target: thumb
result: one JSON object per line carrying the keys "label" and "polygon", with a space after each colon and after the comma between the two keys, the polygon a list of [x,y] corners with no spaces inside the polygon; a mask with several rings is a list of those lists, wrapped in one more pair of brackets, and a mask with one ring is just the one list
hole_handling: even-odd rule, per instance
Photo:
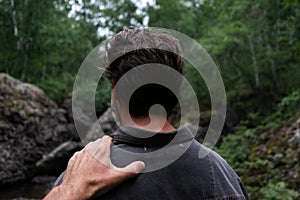
{"label": "thumb", "polygon": [[130,163],[130,164],[123,168],[118,169],[120,170],[120,171],[128,173],[133,175],[134,177],[134,175],[139,173],[142,172],[142,171],[145,167],[145,163],[141,161],[137,161]]}

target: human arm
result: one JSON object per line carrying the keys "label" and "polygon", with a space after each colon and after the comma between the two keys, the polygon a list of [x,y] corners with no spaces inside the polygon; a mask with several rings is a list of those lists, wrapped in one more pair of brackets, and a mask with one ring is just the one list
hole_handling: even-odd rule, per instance
{"label": "human arm", "polygon": [[142,171],[144,167],[144,163],[140,161],[137,161],[130,164],[123,168],[118,168],[111,163],[110,156],[111,137],[105,136],[104,137],[88,144],[84,149],[79,152],[76,152],[69,161],[63,180],[62,184],[52,189],[44,199],[45,200],[55,200],[59,199],[64,200],[84,200],[101,195],[107,192],[117,185],[126,180],[135,176]]}

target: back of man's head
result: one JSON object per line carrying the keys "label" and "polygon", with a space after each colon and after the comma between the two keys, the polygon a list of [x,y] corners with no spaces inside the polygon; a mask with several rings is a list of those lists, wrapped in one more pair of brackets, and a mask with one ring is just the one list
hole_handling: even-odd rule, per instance
{"label": "back of man's head", "polygon": [[[182,57],[179,55],[180,51],[180,46],[178,41],[171,35],[162,33],[158,31],[146,28],[128,28],[117,34],[106,43],[106,54],[107,52],[106,60],[107,66],[105,72],[106,77],[110,80],[113,88],[114,88],[121,77],[131,70],[146,64],[155,63],[167,66],[174,69],[181,74],[183,74],[184,63]],[[151,106],[155,104],[159,104],[163,106],[169,114],[178,102],[176,95],[166,87],[159,84],[152,83],[150,84],[146,84],[138,88],[131,97],[129,103],[129,112],[132,117],[143,117],[148,116],[148,113]],[[117,91],[116,94],[120,101],[126,95],[126,91]],[[178,79],[172,82],[178,89],[178,93],[181,83]],[[135,78],[128,80],[127,84],[135,84]],[[151,65],[147,65],[147,67],[151,67]]]}

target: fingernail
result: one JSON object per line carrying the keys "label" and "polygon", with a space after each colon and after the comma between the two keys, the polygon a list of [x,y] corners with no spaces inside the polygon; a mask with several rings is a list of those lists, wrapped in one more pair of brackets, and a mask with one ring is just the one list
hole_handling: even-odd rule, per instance
{"label": "fingernail", "polygon": [[142,161],[138,161],[137,165],[138,163],[138,168],[140,171],[144,169],[145,167],[145,163]]}

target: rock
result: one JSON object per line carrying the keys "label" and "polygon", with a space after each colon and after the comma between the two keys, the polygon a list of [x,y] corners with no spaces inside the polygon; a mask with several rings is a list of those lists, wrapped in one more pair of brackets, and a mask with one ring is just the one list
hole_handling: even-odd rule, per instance
{"label": "rock", "polygon": [[57,177],[53,176],[37,176],[31,179],[32,184],[33,183],[38,184],[53,183],[56,181]]}
{"label": "rock", "polygon": [[294,144],[299,144],[300,142],[300,129],[297,129],[295,132],[294,136],[288,140],[289,143],[293,145]]}
{"label": "rock", "polygon": [[51,174],[56,174],[61,172],[61,167],[66,168],[69,158],[77,151],[81,150],[83,146],[80,142],[71,141],[67,141],[61,144],[49,153],[44,155],[43,156],[37,163],[36,161],[36,166],[39,173],[40,174],[46,174],[44,173],[50,174],[47,169],[51,168]]}
{"label": "rock", "polygon": [[85,138],[82,138],[85,144],[86,142],[92,141],[98,138],[99,138],[99,132],[100,132],[99,128],[99,124],[104,134],[109,135],[115,131],[118,127],[118,126],[115,121],[112,114],[112,110],[111,107],[108,107],[104,113],[98,118],[98,123],[93,124],[86,135]]}
{"label": "rock", "polygon": [[[43,155],[47,155],[63,142],[76,139],[76,134],[75,129],[72,123],[68,123],[67,114],[64,109],[59,109],[57,105],[40,89],[30,84],[21,82],[3,73],[0,76],[0,139],[0,186],[2,186],[19,181],[25,180],[31,178],[37,172],[36,163],[43,158]],[[51,167],[47,170],[51,171]]]}
{"label": "rock", "polygon": [[106,111],[98,118],[99,123],[102,129],[105,134],[110,134],[114,132],[118,127],[118,125],[116,123],[112,114],[112,110],[111,107],[108,107]]}
{"label": "rock", "polygon": [[[300,122],[299,113],[278,128],[269,130],[260,134],[256,139],[256,144],[253,145],[252,154],[250,157],[250,162],[263,161],[265,167],[250,166],[244,173],[248,180],[250,177],[254,177],[254,181],[251,183],[258,182],[266,182],[268,178],[265,174],[269,174],[269,170],[271,170],[277,174],[279,180],[287,183],[289,188],[296,190],[299,190],[300,180],[300,161],[299,163],[300,155],[300,144],[299,140],[300,136]],[[246,184],[250,184],[248,181]]]}
{"label": "rock", "polygon": [[[77,107],[74,108],[74,110],[78,117],[77,118],[77,125],[76,123],[77,131],[80,126],[80,129],[85,130],[89,130],[92,126],[90,117],[86,115],[82,107],[77,106]],[[74,120],[72,106],[72,93],[69,93],[67,98],[65,99],[62,107],[65,112],[66,110],[66,116],[68,123],[70,123],[74,124]],[[79,140],[79,135],[77,135],[77,136]],[[80,139],[82,139],[81,137]]]}

